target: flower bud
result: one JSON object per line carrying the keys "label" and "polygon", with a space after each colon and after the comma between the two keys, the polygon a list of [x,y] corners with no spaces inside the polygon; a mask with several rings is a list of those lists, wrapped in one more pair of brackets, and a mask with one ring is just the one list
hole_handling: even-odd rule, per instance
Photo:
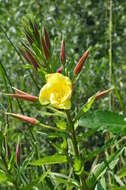
{"label": "flower bud", "polygon": [[16,118],[20,120],[24,121],[33,125],[35,125],[39,123],[39,121],[34,118],[26,116],[20,114],[10,113],[7,112],[6,114]]}
{"label": "flower bud", "polygon": [[61,64],[62,62],[62,65],[65,60],[65,43],[63,39],[61,43],[61,49],[60,54]]}
{"label": "flower bud", "polygon": [[45,41],[43,37],[41,37],[41,42],[44,53],[47,60],[48,60],[50,56],[48,48]]}
{"label": "flower bud", "polygon": [[21,149],[20,144],[19,142],[16,147],[16,163],[19,164],[20,162],[20,153]]}
{"label": "flower bud", "polygon": [[50,40],[48,35],[48,31],[47,33],[45,26],[44,29],[44,33],[46,45],[49,50],[51,46],[50,44]]}
{"label": "flower bud", "polygon": [[26,56],[29,61],[34,67],[37,71],[38,66],[39,67],[38,63],[34,57],[30,50],[26,49],[26,53],[25,51]]}
{"label": "flower bud", "polygon": [[82,69],[83,66],[88,56],[89,50],[89,49],[85,52],[84,52],[82,56],[76,65],[74,69],[74,74],[77,74],[75,75],[79,74]]}
{"label": "flower bud", "polygon": [[98,92],[96,96],[96,99],[94,100],[97,100],[104,96],[113,90],[113,88],[110,88],[110,89],[102,91],[103,92]]}
{"label": "flower bud", "polygon": [[28,94],[25,95],[21,94],[5,94],[5,95],[15,98],[17,98],[29,101],[34,102],[35,102],[39,99],[38,98],[37,96],[33,96]]}
{"label": "flower bud", "polygon": [[62,66],[58,68],[57,71],[58,73],[62,73],[64,68],[62,67],[64,66]]}

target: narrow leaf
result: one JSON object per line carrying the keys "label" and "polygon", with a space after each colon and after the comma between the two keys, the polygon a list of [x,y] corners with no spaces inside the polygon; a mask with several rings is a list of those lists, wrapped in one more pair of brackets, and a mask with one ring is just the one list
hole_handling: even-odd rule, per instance
{"label": "narrow leaf", "polygon": [[46,156],[42,158],[31,163],[31,165],[36,166],[41,166],[45,164],[55,164],[66,163],[67,161],[67,157],[64,155],[53,155],[51,156]]}

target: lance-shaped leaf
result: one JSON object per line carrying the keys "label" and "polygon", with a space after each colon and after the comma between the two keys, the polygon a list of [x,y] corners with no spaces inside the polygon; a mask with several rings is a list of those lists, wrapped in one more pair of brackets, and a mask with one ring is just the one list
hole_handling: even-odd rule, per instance
{"label": "lance-shaped leaf", "polygon": [[76,120],[78,120],[83,114],[84,113],[85,113],[90,109],[96,98],[97,94],[96,92],[96,94],[88,99],[88,100],[82,107],[78,113],[75,119]]}
{"label": "lance-shaped leaf", "polygon": [[46,156],[42,158],[31,163],[31,165],[36,166],[41,166],[47,164],[57,164],[66,163],[67,161],[67,157],[64,155],[52,155],[50,156]]}
{"label": "lance-shaped leaf", "polygon": [[89,190],[94,189],[94,188],[101,176],[103,176],[107,169],[111,168],[111,166],[113,163],[113,162],[117,160],[124,150],[126,148],[121,148],[113,154],[106,160],[105,160],[101,163],[96,166],[95,167],[88,177],[87,182],[87,183]]}
{"label": "lance-shaped leaf", "polygon": [[75,120],[79,119],[83,114],[90,110],[91,107],[95,100],[97,100],[101,98],[106,95],[113,90],[113,87],[107,90],[105,90],[101,92],[100,91],[96,93],[96,94],[89,98],[87,102],[83,105],[76,117]]}

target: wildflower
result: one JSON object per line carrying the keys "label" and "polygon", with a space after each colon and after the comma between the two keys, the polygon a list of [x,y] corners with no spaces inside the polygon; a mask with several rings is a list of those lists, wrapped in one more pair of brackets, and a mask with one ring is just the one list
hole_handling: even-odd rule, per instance
{"label": "wildflower", "polygon": [[72,85],[71,80],[67,77],[66,77],[59,73],[55,73],[51,74],[47,74],[46,76],[47,84],[45,84],[42,88],[40,92],[39,99],[40,103],[43,105],[51,104],[52,106],[57,108],[60,109],[70,109],[71,105],[71,101],[70,100],[72,92]]}

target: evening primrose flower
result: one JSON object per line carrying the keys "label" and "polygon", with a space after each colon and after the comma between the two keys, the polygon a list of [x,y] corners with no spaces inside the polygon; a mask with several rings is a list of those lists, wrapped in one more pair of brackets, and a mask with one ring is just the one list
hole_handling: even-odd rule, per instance
{"label": "evening primrose flower", "polygon": [[41,105],[45,105],[50,104],[54,107],[60,109],[70,109],[71,105],[71,101],[70,100],[72,92],[72,85],[71,81],[68,77],[61,75],[63,74],[58,73],[54,73],[52,74],[48,74],[46,75],[46,79],[47,83],[42,87],[40,91],[39,100],[41,104]]}

